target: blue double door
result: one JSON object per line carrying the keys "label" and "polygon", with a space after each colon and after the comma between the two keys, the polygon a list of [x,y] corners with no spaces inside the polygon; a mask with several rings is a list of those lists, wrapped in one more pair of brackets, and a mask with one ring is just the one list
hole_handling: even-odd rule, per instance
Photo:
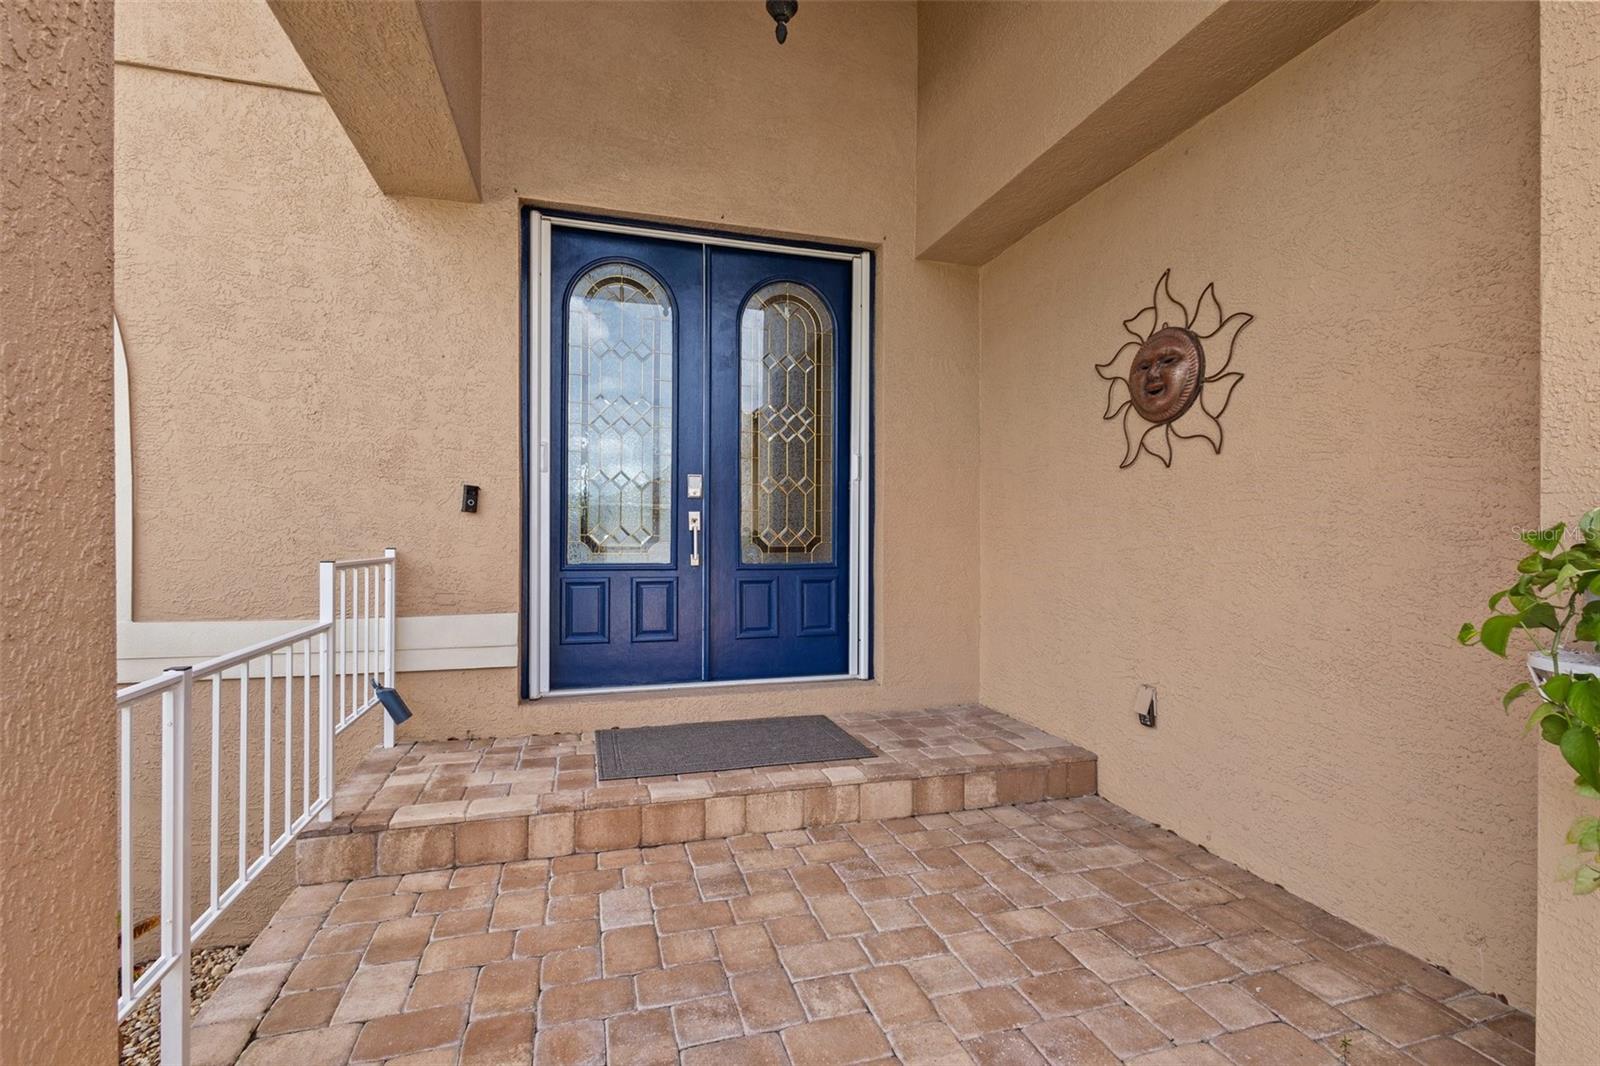
{"label": "blue double door", "polygon": [[851,269],[846,261],[555,226],[550,244],[552,473],[550,669],[551,689],[836,675],[849,672]]}

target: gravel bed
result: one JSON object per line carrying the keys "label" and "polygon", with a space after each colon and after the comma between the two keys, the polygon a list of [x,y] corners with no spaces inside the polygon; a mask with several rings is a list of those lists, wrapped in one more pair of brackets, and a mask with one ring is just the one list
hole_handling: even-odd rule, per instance
{"label": "gravel bed", "polygon": [[[160,1066],[160,993],[157,989],[121,1025],[121,1066]],[[217,988],[246,951],[245,946],[223,946],[198,950],[193,953],[191,967],[191,1017],[195,1014]]]}

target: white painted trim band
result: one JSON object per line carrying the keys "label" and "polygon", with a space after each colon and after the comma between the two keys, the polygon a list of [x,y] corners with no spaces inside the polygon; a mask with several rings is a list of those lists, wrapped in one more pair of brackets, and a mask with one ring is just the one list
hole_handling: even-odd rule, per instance
{"label": "white painted trim band", "polygon": [[[167,667],[194,664],[286,633],[307,624],[305,619],[289,620],[219,620],[160,622],[121,622],[118,626],[118,684],[135,683],[155,676]],[[399,617],[396,622],[397,672],[411,672],[515,667],[518,662],[517,617],[515,613]]]}

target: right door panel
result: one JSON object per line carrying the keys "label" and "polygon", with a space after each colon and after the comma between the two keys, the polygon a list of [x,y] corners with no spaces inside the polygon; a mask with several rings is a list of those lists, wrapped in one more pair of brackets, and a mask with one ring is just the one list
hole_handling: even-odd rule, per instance
{"label": "right door panel", "polygon": [[706,488],[708,592],[707,603],[709,678],[715,680],[838,675],[849,671],[850,314],[851,267],[848,262],[737,249],[711,248],[709,258],[711,386],[709,391],[711,452]]}

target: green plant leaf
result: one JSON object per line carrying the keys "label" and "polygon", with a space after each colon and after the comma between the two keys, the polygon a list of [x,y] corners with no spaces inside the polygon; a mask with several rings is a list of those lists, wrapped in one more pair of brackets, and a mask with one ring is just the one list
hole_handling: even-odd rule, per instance
{"label": "green plant leaf", "polygon": [[1600,868],[1590,865],[1579,868],[1574,877],[1574,895],[1586,895],[1595,892],[1600,886]]}
{"label": "green plant leaf", "polygon": [[1532,711],[1525,723],[1525,732],[1538,725],[1547,739],[1554,733],[1553,743],[1558,743],[1566,731],[1568,725],[1562,708],[1555,703],[1543,702]]}
{"label": "green plant leaf", "polygon": [[1519,560],[1517,567],[1518,572],[1527,575],[1537,574],[1543,570],[1545,561],[1542,555],[1536,552]]}
{"label": "green plant leaf", "polygon": [[1583,642],[1600,643],[1600,600],[1595,600],[1585,605],[1583,612],[1574,630],[1574,636],[1577,641]]}
{"label": "green plant leaf", "polygon": [[1557,553],[1547,559],[1547,565],[1556,568],[1570,566],[1577,570],[1586,570],[1592,561],[1592,557],[1589,547],[1584,544],[1578,544]]}
{"label": "green plant leaf", "polygon": [[1592,799],[1600,799],[1600,789],[1595,788],[1585,784],[1579,784],[1575,786],[1575,791],[1581,796]]}
{"label": "green plant leaf", "polygon": [[1521,535],[1522,541],[1538,551],[1548,554],[1558,549],[1565,534],[1566,527],[1564,522],[1540,531],[1524,531]]}
{"label": "green plant leaf", "polygon": [[1560,743],[1560,749],[1565,760],[1577,772],[1580,782],[1600,790],[1600,745],[1593,730],[1580,723],[1571,723]]}
{"label": "green plant leaf", "polygon": [[1578,526],[1586,541],[1592,544],[1600,544],[1600,506],[1589,511],[1579,519]]}
{"label": "green plant leaf", "polygon": [[1471,623],[1464,623],[1458,632],[1456,638],[1461,645],[1469,646],[1477,640],[1477,628]]}
{"label": "green plant leaf", "polygon": [[1509,711],[1510,706],[1531,690],[1532,684],[1526,681],[1517,683],[1507,690],[1502,699],[1503,708]]}
{"label": "green plant leaf", "polygon": [[1547,679],[1541,687],[1541,691],[1547,699],[1556,703],[1564,703],[1570,690],[1573,679],[1571,675],[1565,674],[1556,674]]}
{"label": "green plant leaf", "polygon": [[1569,828],[1566,838],[1567,843],[1577,845],[1582,851],[1600,852],[1600,818],[1588,817],[1579,817]]}
{"label": "green plant leaf", "polygon": [[1495,654],[1504,657],[1506,653],[1508,641],[1511,633],[1517,624],[1519,615],[1493,615],[1483,623],[1481,634],[1482,645]]}
{"label": "green plant leaf", "polygon": [[1550,604],[1541,602],[1533,604],[1521,611],[1521,623],[1524,627],[1532,629],[1544,629],[1554,632],[1559,628],[1560,624],[1555,610]]}
{"label": "green plant leaf", "polygon": [[1592,729],[1600,730],[1600,678],[1589,677],[1587,678],[1574,678],[1571,683],[1565,701],[1567,706],[1574,716]]}

